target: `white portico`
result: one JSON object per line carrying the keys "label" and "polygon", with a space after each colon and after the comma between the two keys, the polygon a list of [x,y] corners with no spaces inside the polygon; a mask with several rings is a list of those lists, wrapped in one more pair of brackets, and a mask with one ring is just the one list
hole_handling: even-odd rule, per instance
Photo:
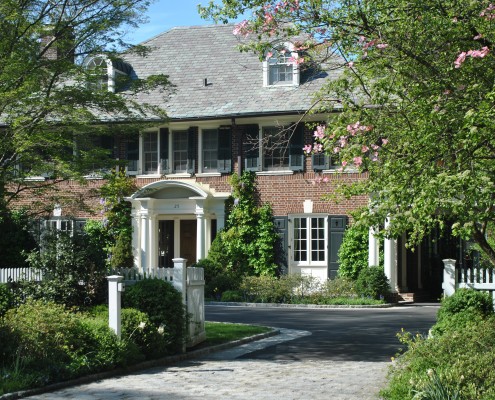
{"label": "white portico", "polygon": [[205,257],[209,249],[213,237],[224,225],[224,202],[231,193],[218,193],[208,187],[191,180],[162,180],[146,185],[126,200],[132,203],[133,247],[135,266],[142,271],[147,271],[163,267],[171,267],[173,258],[186,258],[189,265]]}

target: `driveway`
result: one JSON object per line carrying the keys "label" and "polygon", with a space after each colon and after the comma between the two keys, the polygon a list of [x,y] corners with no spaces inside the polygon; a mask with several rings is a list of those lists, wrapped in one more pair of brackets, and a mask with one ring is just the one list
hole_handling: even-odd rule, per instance
{"label": "driveway", "polygon": [[402,307],[386,309],[301,309],[206,306],[206,318],[211,321],[252,323],[278,327],[281,331],[280,335],[217,353],[200,359],[152,369],[31,397],[31,399],[99,399],[103,400],[118,399],[168,399],[172,400],[193,399],[212,400],[225,399],[288,400],[362,400],[378,398],[378,392],[385,383],[390,359],[400,346],[395,335],[402,327],[413,332],[426,333],[435,320],[438,307]]}

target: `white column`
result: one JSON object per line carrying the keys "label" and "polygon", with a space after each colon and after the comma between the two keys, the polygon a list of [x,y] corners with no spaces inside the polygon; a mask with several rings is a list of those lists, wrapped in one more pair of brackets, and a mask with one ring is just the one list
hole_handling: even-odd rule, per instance
{"label": "white column", "polygon": [[[392,292],[397,292],[397,240],[390,238],[384,239],[384,270],[385,274],[390,281],[390,285]],[[386,219],[385,224],[385,230],[390,225],[389,219]]]}
{"label": "white column", "polygon": [[205,217],[202,211],[196,213],[197,223],[197,240],[196,257],[196,261],[200,261],[199,260],[204,258],[205,256]]}
{"label": "white column", "polygon": [[141,228],[140,219],[139,215],[133,207],[131,214],[132,216],[132,248],[134,260],[134,267],[140,268],[141,262],[141,250],[140,252],[141,246],[140,247],[141,232],[140,234]]}
{"label": "white column", "polygon": [[205,257],[206,257],[209,250],[210,249],[212,240],[211,235],[212,220],[211,215],[206,216],[205,225]]}
{"label": "white column", "polygon": [[379,264],[379,243],[378,239],[375,235],[375,229],[372,225],[369,229],[369,252],[368,265],[371,266],[378,266]]}
{"label": "white column", "polygon": [[140,267],[141,272],[146,272],[148,269],[147,257],[148,253],[148,214],[141,214],[140,217]]}
{"label": "white column", "polygon": [[157,217],[154,213],[149,216],[149,221],[148,226],[149,224],[148,239],[149,243],[148,250],[149,248],[148,257],[148,262],[149,270],[157,270],[158,266],[158,257],[157,242],[158,244],[157,235]]}

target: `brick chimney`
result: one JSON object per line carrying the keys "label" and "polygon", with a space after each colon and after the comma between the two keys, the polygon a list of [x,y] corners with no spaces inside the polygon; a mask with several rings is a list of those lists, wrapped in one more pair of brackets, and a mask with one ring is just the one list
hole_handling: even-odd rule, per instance
{"label": "brick chimney", "polygon": [[73,31],[70,27],[66,27],[61,31],[54,31],[54,28],[47,26],[42,33],[40,40],[40,53],[42,57],[49,60],[66,59],[74,62],[75,55],[74,42],[75,39]]}

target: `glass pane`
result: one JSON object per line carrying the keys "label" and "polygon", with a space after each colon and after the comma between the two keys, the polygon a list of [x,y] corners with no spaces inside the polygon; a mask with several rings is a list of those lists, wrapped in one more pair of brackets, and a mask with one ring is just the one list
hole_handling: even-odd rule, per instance
{"label": "glass pane", "polygon": [[176,173],[187,172],[188,158],[188,131],[179,131],[173,133],[173,171]]}
{"label": "glass pane", "polygon": [[293,227],[294,227],[293,238],[293,247],[294,251],[293,255],[294,261],[306,261],[307,259],[306,221],[306,219],[302,218],[294,218],[294,222]]}
{"label": "glass pane", "polygon": [[316,218],[311,218],[311,257],[313,262],[320,261],[325,261],[325,231],[324,218],[320,217]]}
{"label": "glass pane", "polygon": [[273,170],[288,169],[289,165],[289,130],[282,127],[267,127],[263,129],[263,135],[264,167],[268,170]]}
{"label": "glass pane", "polygon": [[158,139],[157,132],[149,132],[143,134],[143,163],[144,173],[158,173]]}
{"label": "glass pane", "polygon": [[218,132],[215,128],[210,130],[203,130],[203,147],[202,151],[203,155],[203,172],[216,172],[218,169]]}

